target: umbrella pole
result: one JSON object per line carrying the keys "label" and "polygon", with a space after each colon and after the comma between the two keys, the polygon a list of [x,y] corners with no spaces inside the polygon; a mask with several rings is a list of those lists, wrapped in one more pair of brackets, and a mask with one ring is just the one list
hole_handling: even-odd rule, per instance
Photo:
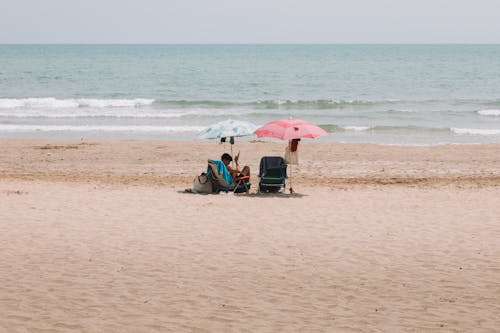
{"label": "umbrella pole", "polygon": [[[289,161],[290,171],[290,175],[289,180],[290,178],[289,190],[290,194],[293,194],[294,192],[292,185],[292,167],[291,150],[291,146],[292,140],[289,140],[288,143],[288,147],[286,151],[288,154],[289,152]],[[286,156],[285,157],[286,159]]]}
{"label": "umbrella pole", "polygon": [[[223,143],[223,153],[226,152],[226,143],[225,139],[226,138],[221,138],[221,144]],[[222,139],[224,139],[224,141],[222,141]]]}
{"label": "umbrella pole", "polygon": [[233,168],[234,168],[234,164],[233,149],[233,144],[230,143],[231,153],[232,160],[231,163]]}

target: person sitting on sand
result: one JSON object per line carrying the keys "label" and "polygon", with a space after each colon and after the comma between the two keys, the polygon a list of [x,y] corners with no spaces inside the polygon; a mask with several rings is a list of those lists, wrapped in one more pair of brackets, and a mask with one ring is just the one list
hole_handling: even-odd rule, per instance
{"label": "person sitting on sand", "polygon": [[234,181],[237,177],[250,176],[250,170],[249,166],[244,166],[240,171],[238,162],[239,158],[239,153],[235,156],[234,160],[235,164],[236,167],[234,168],[230,165],[233,159],[230,154],[226,153],[224,153],[221,157],[222,162],[225,164],[231,175]]}

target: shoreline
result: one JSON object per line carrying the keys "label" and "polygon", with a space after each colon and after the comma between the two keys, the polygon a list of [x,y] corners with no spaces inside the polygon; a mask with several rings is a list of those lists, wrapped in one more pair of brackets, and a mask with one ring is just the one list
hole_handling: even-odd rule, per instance
{"label": "shoreline", "polygon": [[[130,138],[130,136],[108,136],[110,137],[92,136],[61,136],[55,135],[50,137],[24,136],[26,137],[8,136],[0,137],[0,141],[33,141],[56,142],[135,142],[150,142],[193,143],[208,142],[217,143],[217,140],[202,140],[196,138],[196,134],[188,135],[183,134],[177,137],[161,137],[159,136]],[[306,139],[309,143],[332,144],[359,145],[393,146],[396,147],[437,147],[458,145],[463,146],[490,145],[500,145],[500,139],[497,141],[454,141],[431,143],[395,143],[379,141],[359,141],[355,140],[351,141],[344,141],[340,138],[334,138],[335,132],[329,132],[329,137],[321,137],[314,139]],[[278,139],[268,138],[254,138],[238,137],[237,143],[247,142],[248,143],[273,143],[284,142]]]}

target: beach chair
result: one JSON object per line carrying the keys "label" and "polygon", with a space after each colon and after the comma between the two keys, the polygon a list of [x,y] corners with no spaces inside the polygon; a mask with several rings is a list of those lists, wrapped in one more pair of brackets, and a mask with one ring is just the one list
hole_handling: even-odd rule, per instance
{"label": "beach chair", "polygon": [[208,164],[207,171],[207,175],[212,184],[212,189],[213,193],[228,192],[238,193],[242,193],[244,192],[248,193],[251,187],[251,183],[249,181],[250,177],[248,176],[238,177],[233,181],[226,166],[224,165],[222,161],[216,160],[210,160]]}
{"label": "beach chair", "polygon": [[286,174],[287,165],[282,157],[278,156],[265,156],[261,158],[259,172],[259,193],[268,192],[279,192],[282,188],[284,193],[286,187],[286,183],[287,173]]}

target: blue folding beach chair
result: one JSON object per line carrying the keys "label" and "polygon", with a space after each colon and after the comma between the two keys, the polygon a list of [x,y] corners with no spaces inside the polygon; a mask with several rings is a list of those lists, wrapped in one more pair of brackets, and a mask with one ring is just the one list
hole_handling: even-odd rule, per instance
{"label": "blue folding beach chair", "polygon": [[207,171],[207,175],[210,180],[212,184],[212,190],[214,193],[225,192],[241,193],[244,192],[248,193],[252,184],[249,182],[250,176],[237,177],[234,182],[227,168],[222,161],[218,160],[209,160]]}

